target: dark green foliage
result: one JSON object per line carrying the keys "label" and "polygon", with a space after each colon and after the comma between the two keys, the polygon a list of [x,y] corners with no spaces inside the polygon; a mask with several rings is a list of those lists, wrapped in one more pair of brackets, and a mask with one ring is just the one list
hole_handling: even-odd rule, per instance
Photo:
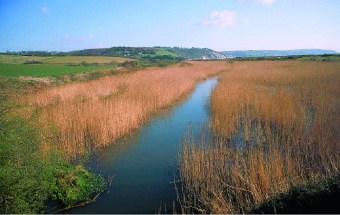
{"label": "dark green foliage", "polygon": [[123,57],[130,57],[142,55],[147,54],[154,54],[157,50],[153,48],[139,47],[111,47],[113,48],[109,48],[89,49],[82,50],[67,52],[61,52],[56,55],[71,56],[104,56]]}
{"label": "dark green foliage", "polygon": [[31,56],[52,56],[56,54],[58,52],[54,52],[40,51],[20,51],[18,52],[6,52],[6,54],[10,55],[14,55]]}
{"label": "dark green foliage", "polygon": [[90,66],[97,66],[100,64],[95,62],[96,63],[89,63],[85,61],[83,61],[79,64],[82,66],[87,66],[85,67]]}
{"label": "dark green foliage", "polygon": [[33,213],[40,212],[43,208],[43,203],[49,194],[50,182],[53,178],[50,172],[46,171],[44,167],[45,161],[40,159],[38,154],[40,141],[37,135],[37,131],[23,119],[17,116],[12,116],[3,112],[0,118],[0,195],[0,213]]}
{"label": "dark green foliage", "polygon": [[25,64],[42,64],[42,62],[40,61],[32,60],[28,60],[23,63]]}
{"label": "dark green foliage", "polygon": [[53,199],[59,200],[65,205],[73,205],[81,201],[85,201],[90,199],[92,193],[97,193],[102,191],[104,187],[105,183],[102,177],[93,174],[87,171],[84,167],[80,165],[74,166],[68,165],[58,171],[56,177],[56,183],[53,192]]}
{"label": "dark green foliage", "polygon": [[127,68],[127,69],[131,71],[136,70],[140,68],[140,64],[139,66],[138,62],[134,61],[125,61],[125,62],[118,64],[118,66]]}
{"label": "dark green foliage", "polygon": [[85,80],[92,80],[97,79],[104,76],[105,74],[103,72],[95,71],[93,72],[86,73],[85,78]]}
{"label": "dark green foliage", "polygon": [[277,213],[281,214],[284,213],[303,213],[307,214],[312,213],[340,213],[340,173],[333,177],[326,179],[305,184],[291,188],[287,193],[283,193],[272,199],[254,208],[250,213]]}

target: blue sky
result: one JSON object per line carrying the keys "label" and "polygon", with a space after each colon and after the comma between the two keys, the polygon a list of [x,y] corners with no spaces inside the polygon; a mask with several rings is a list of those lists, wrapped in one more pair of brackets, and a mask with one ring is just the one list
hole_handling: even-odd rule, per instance
{"label": "blue sky", "polygon": [[203,47],[211,48],[219,51],[224,50],[275,49],[283,50],[288,49],[313,48],[340,50],[340,0],[334,0],[99,0],[0,0],[0,51],[38,50],[55,51],[64,51],[89,48],[96,48],[118,46],[133,46],[144,47],[156,46]]}

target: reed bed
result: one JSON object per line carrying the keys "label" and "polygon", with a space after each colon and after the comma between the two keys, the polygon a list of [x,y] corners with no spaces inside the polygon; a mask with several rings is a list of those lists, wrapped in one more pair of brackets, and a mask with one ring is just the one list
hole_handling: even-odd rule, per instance
{"label": "reed bed", "polygon": [[214,139],[209,142],[194,143],[188,139],[179,158],[180,174],[183,184],[182,208],[184,212],[223,213],[247,213],[255,206],[289,189],[295,185],[331,176],[339,172],[340,164],[340,84],[340,63],[324,62],[320,63],[312,62],[285,61],[281,62],[265,61],[255,62],[234,62],[228,70],[223,75],[218,85],[212,93],[211,102],[212,117],[211,121]]}
{"label": "reed bed", "polygon": [[51,88],[43,90],[28,97],[29,104],[37,110],[42,123],[55,125],[54,139],[58,146],[64,153],[70,157],[77,156],[92,147],[99,147],[104,146],[125,135],[132,130],[137,128],[147,121],[153,113],[158,110],[172,105],[192,89],[197,81],[206,77],[215,75],[225,69],[227,65],[225,62],[191,62],[189,66],[183,66],[177,65],[164,68],[152,68],[137,72],[106,77],[96,80],[85,82],[79,82]]}

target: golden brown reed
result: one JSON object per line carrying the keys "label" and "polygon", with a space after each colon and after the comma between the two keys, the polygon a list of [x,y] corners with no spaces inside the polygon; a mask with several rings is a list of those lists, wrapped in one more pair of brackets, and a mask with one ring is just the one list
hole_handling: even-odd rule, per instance
{"label": "golden brown reed", "polygon": [[213,92],[211,99],[212,123],[215,139],[214,143],[191,143],[185,144],[179,161],[185,192],[182,204],[184,209],[188,212],[196,211],[218,213],[243,213],[249,211],[251,207],[287,190],[292,186],[303,182],[333,175],[339,171],[340,165],[340,137],[339,133],[340,123],[340,63],[325,63],[292,61],[280,62],[263,61],[261,62],[234,62],[229,70],[224,73],[218,85]]}
{"label": "golden brown reed", "polygon": [[191,62],[191,66],[185,67],[181,67],[177,65],[165,68],[154,68],[127,74],[106,77],[96,80],[85,82],[79,82],[51,88],[42,91],[30,96],[29,101],[31,105],[37,108],[42,122],[55,124],[58,131],[57,140],[59,148],[69,156],[75,156],[81,153],[91,145],[95,147],[102,146],[124,135],[143,124],[149,118],[151,114],[160,109],[169,106],[178,100],[192,89],[197,80],[210,76],[215,75],[226,68],[227,64],[224,62]]}

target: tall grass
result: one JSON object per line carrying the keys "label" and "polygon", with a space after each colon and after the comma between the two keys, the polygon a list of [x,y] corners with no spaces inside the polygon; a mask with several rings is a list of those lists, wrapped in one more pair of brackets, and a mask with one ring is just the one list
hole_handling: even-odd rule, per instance
{"label": "tall grass", "polygon": [[147,121],[153,113],[174,103],[191,90],[195,84],[197,80],[210,76],[215,75],[227,66],[225,62],[192,62],[192,65],[188,67],[173,66],[162,69],[153,68],[133,73],[116,75],[86,82],[75,83],[43,90],[35,94],[31,95],[28,99],[31,105],[37,109],[42,122],[55,124],[58,132],[57,138],[58,146],[68,155],[72,157],[82,153],[82,151],[92,147],[98,147],[103,146],[116,139],[125,135],[132,130],[137,128]]}
{"label": "tall grass", "polygon": [[340,137],[339,133],[340,123],[340,63],[296,62],[235,62],[223,76],[212,94],[211,100],[212,120],[212,127],[215,139],[208,143],[186,143],[180,155],[180,172],[184,188],[183,209],[187,212],[193,211],[219,213],[243,213],[247,212],[256,205],[267,200],[280,193],[285,192],[293,186],[304,182],[334,175],[339,172],[340,164]]}

